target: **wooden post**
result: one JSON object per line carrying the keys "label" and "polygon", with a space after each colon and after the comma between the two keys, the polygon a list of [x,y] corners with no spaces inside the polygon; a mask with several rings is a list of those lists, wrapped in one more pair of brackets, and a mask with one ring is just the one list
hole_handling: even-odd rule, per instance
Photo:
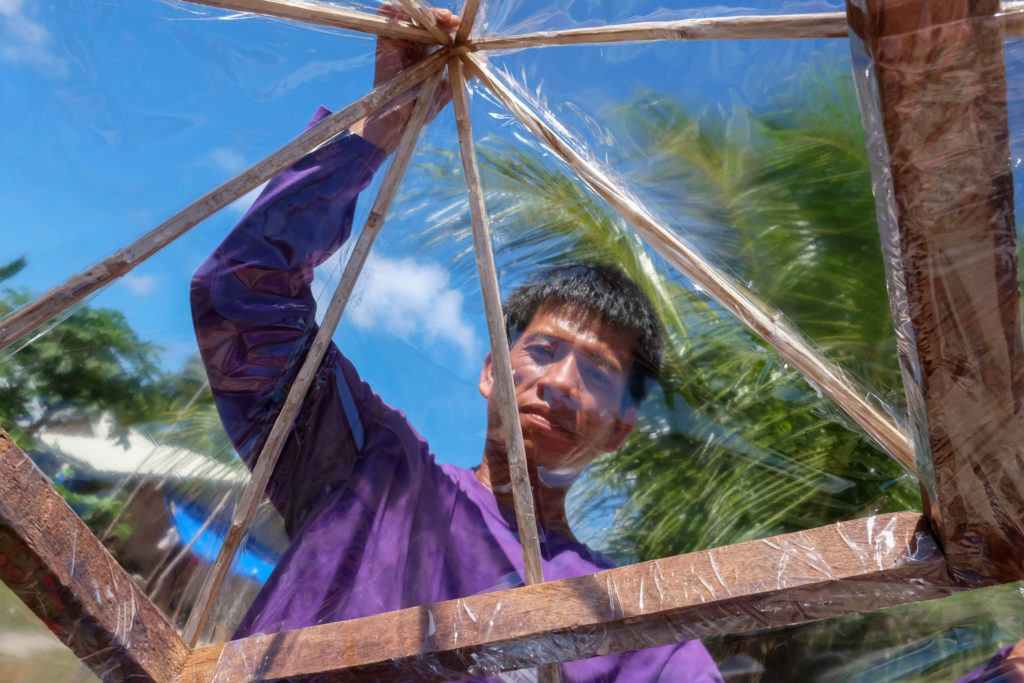
{"label": "wooden post", "polygon": [[1024,579],[1024,367],[1001,25],[996,0],[865,0],[860,8],[847,1],[856,77],[874,171],[875,194],[901,362],[915,438],[926,513],[946,553],[955,576],[968,585]]}
{"label": "wooden post", "polygon": [[714,636],[790,625],[865,610],[946,596],[953,592],[945,561],[919,512],[905,512],[849,521],[815,529],[617,568],[598,573],[275,634],[260,635],[195,650],[182,672],[181,683],[288,679],[348,681],[444,681],[536,665],[537,661],[566,661]]}
{"label": "wooden post", "polygon": [[184,638],[192,647],[196,644],[236,553],[248,534],[278,459],[316,374],[373,243],[381,227],[413,153],[420,131],[425,124],[440,78],[438,70],[417,97],[410,119],[397,149],[395,158],[385,175],[373,206],[320,326],[296,376],[253,468],[253,474],[234,512],[221,549],[204,582],[198,598],[184,630]]}
{"label": "wooden post", "polygon": [[52,487],[47,479],[4,430],[0,429],[0,578],[71,650],[99,676],[109,679],[171,681],[181,669],[190,651],[165,615],[149,599]]}

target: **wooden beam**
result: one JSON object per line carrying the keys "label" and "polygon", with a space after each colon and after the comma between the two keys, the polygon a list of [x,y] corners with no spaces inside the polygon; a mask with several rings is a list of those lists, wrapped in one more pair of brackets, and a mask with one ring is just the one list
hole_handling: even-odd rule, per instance
{"label": "wooden beam", "polygon": [[869,393],[837,365],[826,358],[786,321],[785,316],[764,304],[740,283],[702,257],[655,217],[599,165],[578,152],[567,142],[490,69],[479,55],[463,54],[475,74],[515,116],[603,199],[654,249],[667,261],[770,345],[812,383],[833,400],[888,452],[909,471],[914,472],[913,452],[907,436],[896,423],[867,400]]}
{"label": "wooden beam", "polygon": [[343,29],[427,43],[437,43],[437,39],[428,31],[412,23],[324,3],[305,2],[301,0],[184,0],[190,3],[290,20],[298,22]]}
{"label": "wooden beam", "polygon": [[4,348],[100,288],[127,273],[202,221],[244,195],[333,137],[438,70],[443,64],[448,53],[438,51],[417,64],[402,71],[389,81],[373,89],[365,96],[311,128],[273,154],[207,193],[129,245],[85,271],[50,289],[36,300],[0,320],[0,349]]}
{"label": "wooden beam", "polygon": [[864,12],[848,1],[855,64],[874,68],[855,68],[871,158],[875,161],[875,194],[892,304],[927,516],[932,522],[956,578],[970,585],[1024,579],[1024,365],[1001,22],[996,1],[867,0]]}
{"label": "wooden beam", "polygon": [[0,431],[0,578],[71,650],[101,678],[120,680],[132,679],[169,681],[176,677],[190,651],[165,615],[149,599],[53,488],[47,479],[2,428]]}
{"label": "wooden beam", "polygon": [[374,203],[313,341],[290,387],[268,437],[256,459],[252,476],[234,513],[221,548],[205,579],[195,605],[184,630],[185,641],[192,646],[196,644],[238,549],[246,539],[275,467],[298,413],[313,382],[372,246],[382,226],[415,149],[420,132],[426,123],[436,90],[441,80],[440,68],[426,83],[417,98],[396,152],[395,158],[385,174]]}
{"label": "wooden beam", "polygon": [[514,49],[560,45],[596,44],[624,42],[768,39],[834,38],[847,36],[846,15],[841,12],[788,15],[707,17],[659,22],[643,22],[531,33],[505,36],[477,38],[468,45],[473,50]]}
{"label": "wooden beam", "polygon": [[393,680],[443,681],[469,673],[477,676],[549,662],[565,661],[724,634],[771,628],[948,595],[953,591],[943,558],[919,513],[905,512],[849,521],[829,526],[605,571],[597,574],[475,596],[353,620],[234,641],[195,650],[183,669],[182,682],[197,683],[219,680],[276,680],[295,675],[340,681]]}

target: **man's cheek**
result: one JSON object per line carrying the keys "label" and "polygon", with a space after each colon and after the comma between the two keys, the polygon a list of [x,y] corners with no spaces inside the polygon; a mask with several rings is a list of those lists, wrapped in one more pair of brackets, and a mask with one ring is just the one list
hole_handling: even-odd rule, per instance
{"label": "man's cheek", "polygon": [[605,408],[594,411],[591,415],[592,421],[604,425],[614,424],[619,416],[618,410],[614,410],[610,408]]}

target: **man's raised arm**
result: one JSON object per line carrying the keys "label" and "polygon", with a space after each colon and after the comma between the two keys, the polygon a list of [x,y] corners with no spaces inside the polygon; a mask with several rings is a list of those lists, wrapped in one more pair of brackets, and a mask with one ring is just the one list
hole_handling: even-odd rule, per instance
{"label": "man's raised arm", "polygon": [[[314,268],[333,254],[350,235],[357,197],[398,142],[410,113],[414,93],[409,91],[369,118],[353,125],[352,132],[332,140],[272,179],[242,220],[195,275],[192,286],[193,318],[199,345],[221,420],[242,458],[252,467],[316,330],[314,302],[310,288]],[[373,423],[384,405],[359,379],[355,370],[332,344],[325,357],[268,487],[268,494],[291,530],[305,517],[316,491],[340,485],[352,468],[352,460],[363,445],[364,427]],[[425,45],[383,37],[377,42],[375,84],[384,82],[427,54]],[[447,10],[433,10],[439,26],[451,31],[460,21]],[[445,104],[450,95],[446,85],[438,89],[431,117]],[[379,12],[391,16],[404,16],[401,9],[385,6]],[[330,113],[321,107],[309,125],[315,125]]]}
{"label": "man's raised arm", "polygon": [[[239,453],[251,468],[270,430],[285,394],[316,331],[315,303],[310,289],[314,268],[336,251],[350,234],[357,195],[371,180],[386,153],[351,133],[329,142],[271,180],[242,220],[194,276],[191,293],[193,317],[198,343],[221,419]],[[360,387],[354,369],[344,368],[353,383],[340,380],[343,364],[336,348],[328,351],[267,491],[289,526],[302,517],[309,500],[301,484],[329,467],[341,477],[352,465],[338,461],[339,453],[351,456],[360,446],[360,426],[349,386]],[[338,410],[332,419],[312,429],[303,428],[318,412]],[[323,108],[314,116],[313,125],[328,114]],[[326,401],[344,400],[340,406],[321,405]],[[349,424],[337,418],[346,414]]]}

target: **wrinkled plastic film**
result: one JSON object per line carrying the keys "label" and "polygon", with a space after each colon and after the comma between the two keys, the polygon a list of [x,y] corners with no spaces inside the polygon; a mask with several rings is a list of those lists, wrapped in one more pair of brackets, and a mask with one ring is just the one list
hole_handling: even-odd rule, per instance
{"label": "wrinkled plastic film", "polygon": [[[35,100],[36,116],[17,110],[23,133],[47,127],[59,142],[30,156],[13,141],[9,170],[17,167],[25,185],[10,192],[4,235],[11,237],[12,259],[22,253],[25,261],[5,270],[8,304],[17,304],[131,240],[136,234],[294,136],[302,126],[278,127],[271,115],[258,122],[242,115],[211,125],[207,113],[232,101],[236,69],[263,63],[268,70],[262,87],[247,91],[245,98],[272,108],[317,75],[294,64],[269,67],[268,56],[283,51],[296,34],[284,27],[276,40],[263,35],[252,42],[260,47],[195,70],[192,58],[200,53],[228,55],[240,44],[230,34],[231,22],[194,22],[190,25],[225,26],[227,33],[180,33],[174,27],[188,17],[156,3],[145,8],[117,7],[106,22],[100,6],[60,13],[16,7],[4,28],[14,45],[38,41],[38,47],[4,60],[17,77],[7,85],[19,93],[43,86],[43,94],[10,102],[16,110]],[[17,381],[23,395],[8,396],[5,425],[141,586],[174,622],[184,624],[207,563],[214,557],[247,476],[220,426],[202,366],[194,363],[195,345],[186,294],[191,274],[220,238],[206,239],[199,228],[188,240],[176,243],[91,300],[66,321],[4,361],[6,382]],[[226,640],[287,544],[281,528],[263,512],[225,590],[232,597],[210,638]],[[177,56],[176,69],[190,84],[179,87],[177,105],[146,111],[154,92],[175,82],[177,77],[151,70],[152,57],[163,49]],[[130,42],[96,39],[96,35],[153,35],[152,50],[137,51]],[[221,231],[226,231],[248,206],[225,209]],[[138,71],[125,75],[117,64],[127,50]],[[326,62],[325,74],[351,67],[344,59]],[[302,50],[308,57],[321,49],[307,33]],[[337,105],[343,106],[369,89],[368,81]],[[145,179],[141,168],[162,170]],[[305,119],[317,106],[301,105]],[[59,240],[46,235],[51,227],[60,231]],[[253,154],[247,145],[255,140],[260,152]],[[74,206],[71,219],[59,217]]]}
{"label": "wrinkled plastic film", "polygon": [[[657,257],[643,252],[620,220],[476,87],[473,108],[503,295],[525,281],[536,267],[603,255],[625,265],[664,306],[673,355],[663,382],[654,383],[626,446],[584,469],[570,489],[567,524],[600,567],[625,564],[917,507],[914,483],[781,359]],[[549,48],[489,56],[524,85],[591,159],[600,160],[665,223],[752,289],[858,376],[897,418],[901,402],[889,317],[860,327],[855,314],[887,306],[849,272],[883,272],[878,250],[860,265],[842,263],[853,254],[871,254],[865,238],[842,235],[871,196],[866,172],[839,165],[840,157],[797,156],[802,129],[835,141],[850,103],[846,40],[687,43]],[[23,122],[33,101],[66,142],[22,165],[29,170],[81,166],[75,146],[98,140],[98,159],[116,159],[130,181],[97,164],[95,173],[62,176],[52,201],[35,201],[37,216],[24,210],[40,189],[22,189],[11,220],[41,230],[60,221],[43,213],[80,198],[78,220],[64,220],[71,249],[26,249],[29,266],[7,284],[42,289],[122,245],[86,219],[94,212],[105,226],[124,223],[103,212],[138,202],[154,208],[135,235],[224,178],[234,151],[250,164],[295,136],[320,103],[338,109],[370,89],[372,37],[231,14],[202,8],[158,4],[144,8],[81,8],[78,19],[29,8],[17,14],[45,28],[70,74],[91,65],[77,83],[80,107],[61,109],[37,93],[16,100]],[[335,340],[383,402],[402,410],[467,499],[479,493],[472,472],[487,438],[485,401],[476,397],[485,347],[477,283],[465,251],[468,220],[450,109],[432,123]],[[930,661],[959,675],[1008,642],[1017,625],[1006,596],[990,598],[1007,609],[986,622],[983,596],[970,607],[899,608],[799,628],[783,624],[834,616],[821,608],[836,595],[811,587],[744,606],[710,608],[642,627],[581,626],[548,639],[492,648],[435,662],[406,660],[380,666],[414,675],[490,674],[501,669],[700,637],[722,676],[793,677],[822,663],[821,641],[845,658],[850,677],[879,664],[879,639],[857,651],[834,635],[869,624],[899,640],[900,661],[921,638],[907,624],[926,612],[931,642],[949,642],[954,627],[972,634],[954,647],[932,648]],[[114,476],[86,458],[53,460],[49,475],[134,509],[113,524],[132,532],[126,553],[147,556],[132,572],[161,589],[151,594],[180,625],[218,542],[240,489],[219,462],[244,475],[217,420],[198,362],[192,360],[175,409],[149,423],[94,423],[82,413],[99,446],[136,428],[155,444],[162,470],[139,464]],[[365,616],[442,599],[442,593],[414,597],[416,578],[435,564],[437,536],[414,535],[365,561],[350,584],[343,570],[329,582],[270,579],[276,564],[306,548],[373,554],[372,542],[323,542],[318,530],[296,533],[316,507],[284,503],[291,540],[269,505],[217,606],[208,642],[228,640],[246,618],[273,617],[272,610],[249,607],[257,594],[275,595],[295,612],[344,601],[344,585],[379,586],[382,576],[404,575],[400,599],[365,608]],[[246,208],[204,224],[126,280],[91,299],[86,308],[121,308],[142,339],[182,346],[157,363],[171,373],[196,351],[185,301],[190,279]],[[479,530],[480,549],[455,538],[445,560],[488,575],[451,595],[467,600],[449,622],[466,631],[493,620],[492,637],[508,613],[508,603],[483,612],[471,601],[521,582],[510,548],[500,571],[485,570],[496,538],[515,528],[485,497],[471,519],[440,515],[448,526]],[[487,35],[701,15],[639,4],[617,7],[606,18],[594,7],[538,8],[527,3],[497,6],[483,2],[477,30]],[[691,572],[692,581],[584,585],[578,595],[612,594],[631,616],[671,598],[671,585],[687,587],[703,601],[744,591],[715,553]],[[868,577],[837,599],[861,610],[945,593],[937,563],[909,588]],[[836,578],[834,562],[791,549],[747,591],[786,591],[786,581]],[[175,107],[135,100],[116,83],[161,82],[160,49],[170,50],[183,77]],[[143,32],[154,37],[134,77],[112,69],[123,16],[154,21]],[[352,411],[341,397],[330,417],[309,413],[296,433],[297,444],[356,442],[335,417]],[[221,654],[222,674],[247,657],[248,674],[287,659],[287,651],[262,656],[252,641],[239,641]],[[857,559],[856,571],[875,571],[887,542],[882,534],[836,546]],[[322,312],[346,254],[344,246],[315,272],[310,285]],[[338,492],[337,473],[304,470],[292,501],[313,481],[318,496]],[[412,478],[383,466],[370,476],[396,502]],[[781,126],[782,112],[826,108],[835,125],[828,134],[806,117]],[[216,454],[208,480],[191,471],[187,451]],[[395,634],[395,647],[414,647],[431,631],[428,623]],[[861,177],[856,194],[835,183],[818,201],[811,190],[837,177]],[[181,479],[155,496],[137,483],[166,476],[170,470]],[[173,306],[149,298],[149,320],[137,312],[147,292],[174,291]],[[355,204],[354,227],[360,227],[380,171]],[[248,285],[272,284],[270,274],[248,275],[237,257],[231,267]],[[244,419],[263,430],[274,412],[273,400]],[[6,360],[46,346],[76,315]],[[592,666],[641,665],[639,654],[590,661]],[[839,228],[825,222],[837,195],[845,199]],[[765,628],[758,636],[714,638],[714,633]],[[189,122],[178,130],[154,124],[168,114]],[[662,650],[670,659],[701,647],[693,643]],[[54,270],[53,278],[28,278],[40,261]],[[688,140],[703,144],[706,156],[686,158]],[[783,129],[786,143],[765,144],[766,131]],[[547,550],[573,548],[564,539],[550,534]],[[257,336],[249,340],[274,354],[282,349]],[[156,552],[142,548],[174,526]],[[764,548],[738,565],[764,564]],[[162,427],[186,418],[196,431]],[[808,48],[822,64],[839,66],[805,66]],[[83,515],[98,503],[79,494]],[[96,45],[90,59],[81,59],[81,45]],[[124,130],[135,136],[132,146],[118,140]],[[334,622],[327,608],[312,621]],[[95,354],[67,359],[82,367]],[[805,89],[815,106],[798,106]],[[266,628],[263,643],[282,642]],[[642,80],[658,95],[635,90]],[[802,164],[815,170],[797,182]],[[12,143],[13,159],[29,159]]]}

